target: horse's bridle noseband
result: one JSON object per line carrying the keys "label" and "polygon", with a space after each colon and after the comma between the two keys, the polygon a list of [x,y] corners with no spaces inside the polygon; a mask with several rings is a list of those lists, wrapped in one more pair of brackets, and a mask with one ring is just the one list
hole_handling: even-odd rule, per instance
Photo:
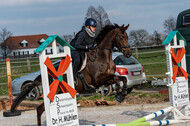
{"label": "horse's bridle noseband", "polygon": [[[119,31],[117,27],[116,38],[116,43],[119,43],[120,45],[119,47],[121,47],[117,49],[120,49],[118,50],[122,52],[122,48],[130,48],[130,45],[126,46],[121,46],[121,45],[119,41],[118,39],[119,35]],[[120,34],[120,36],[125,36],[122,34]]]}

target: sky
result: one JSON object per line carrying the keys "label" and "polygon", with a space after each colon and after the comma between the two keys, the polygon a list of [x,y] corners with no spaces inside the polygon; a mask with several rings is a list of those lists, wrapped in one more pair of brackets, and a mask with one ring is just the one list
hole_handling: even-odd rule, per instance
{"label": "sky", "polygon": [[190,0],[1,0],[0,5],[0,28],[6,28],[13,33],[14,36],[27,35],[41,34],[54,35],[69,35],[74,33],[72,32],[78,32],[81,28],[84,22],[84,18],[88,8],[91,5],[97,8],[100,4],[108,14],[109,18],[112,23],[116,23],[120,25],[125,24],[125,25],[130,24],[130,26],[127,32],[130,32],[131,30],[146,29],[151,35],[156,29],[159,33],[164,31],[163,23],[170,15],[177,19],[177,15],[182,11],[190,8]]}

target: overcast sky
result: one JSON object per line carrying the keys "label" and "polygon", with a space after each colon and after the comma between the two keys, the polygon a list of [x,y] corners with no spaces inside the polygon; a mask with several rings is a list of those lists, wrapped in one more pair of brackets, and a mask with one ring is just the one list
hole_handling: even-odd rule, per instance
{"label": "overcast sky", "polygon": [[83,25],[85,15],[90,4],[96,8],[100,5],[104,8],[108,15],[112,23],[116,23],[120,25],[125,24],[131,24],[128,32],[131,30],[142,29],[146,29],[151,35],[155,29],[160,32],[164,32],[163,22],[170,16],[177,18],[177,15],[182,11],[190,8],[190,0],[1,0],[0,5],[0,29],[5,27],[12,32],[14,36],[21,35],[42,34],[55,35],[63,35],[73,34],[73,32],[76,32],[81,29],[82,23]]}

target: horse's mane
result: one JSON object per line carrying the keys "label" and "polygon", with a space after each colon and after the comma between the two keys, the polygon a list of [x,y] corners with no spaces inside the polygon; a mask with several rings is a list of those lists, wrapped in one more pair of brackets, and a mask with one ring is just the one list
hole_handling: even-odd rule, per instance
{"label": "horse's mane", "polygon": [[118,28],[120,27],[116,24],[112,25],[107,25],[104,27],[102,29],[97,36],[95,40],[95,41],[98,45],[108,33],[109,32],[114,29],[117,28]]}

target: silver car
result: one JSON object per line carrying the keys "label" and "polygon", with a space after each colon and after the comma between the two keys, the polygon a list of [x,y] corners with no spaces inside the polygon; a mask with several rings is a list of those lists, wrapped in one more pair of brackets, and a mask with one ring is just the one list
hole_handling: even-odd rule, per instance
{"label": "silver car", "polygon": [[[21,92],[22,91],[28,87],[39,75],[40,77],[41,72],[39,71],[25,75],[13,80],[12,83],[12,93],[14,96],[18,96]],[[27,94],[26,99],[31,100],[35,100],[40,98],[43,93],[42,89],[42,85],[38,85],[40,86],[33,88],[31,92]],[[60,62],[60,60],[57,61],[52,64],[56,67],[54,68],[57,68]]]}
{"label": "silver car", "polygon": [[[113,60],[116,65],[116,70],[115,75],[124,76],[127,78],[127,93],[130,93],[133,89],[133,88],[141,85],[145,83],[146,82],[146,78],[143,66],[132,56],[129,58],[125,58],[122,53],[118,52],[113,52],[112,57]],[[107,86],[103,86],[99,89],[99,93],[100,91],[102,95],[107,96],[111,95],[114,90],[115,92],[116,86],[114,83],[113,85]],[[123,87],[123,82],[120,82],[120,86]]]}

